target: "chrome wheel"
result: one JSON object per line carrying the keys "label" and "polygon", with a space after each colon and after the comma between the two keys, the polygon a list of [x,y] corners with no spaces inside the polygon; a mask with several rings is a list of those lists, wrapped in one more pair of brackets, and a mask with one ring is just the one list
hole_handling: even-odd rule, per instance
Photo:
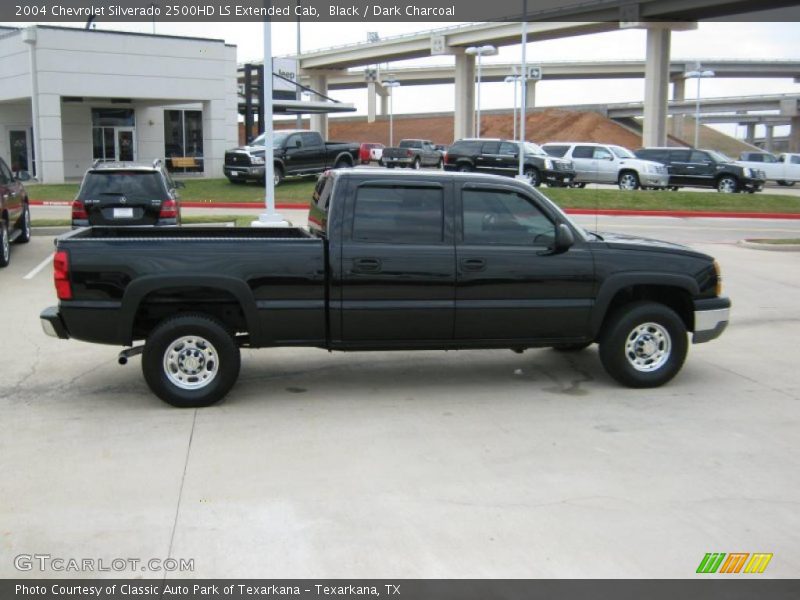
{"label": "chrome wheel", "polygon": [[168,380],[175,386],[185,390],[196,390],[208,386],[216,377],[219,371],[219,361],[217,351],[209,341],[199,336],[183,336],[169,344],[163,358],[163,368]]}
{"label": "chrome wheel", "polygon": [[30,210],[28,206],[26,206],[24,216],[24,235],[26,239],[29,239],[32,233],[31,228],[31,223]]}
{"label": "chrome wheel", "polygon": [[539,174],[536,169],[528,169],[524,171],[524,175],[528,178],[531,185],[535,187],[540,184]]}
{"label": "chrome wheel", "polygon": [[273,180],[274,182],[274,186],[278,186],[280,184],[281,180],[280,174],[276,171],[274,174]]}
{"label": "chrome wheel", "polygon": [[730,177],[723,177],[718,184],[718,191],[722,193],[733,193],[737,192],[738,186],[736,180]]}
{"label": "chrome wheel", "polygon": [[639,183],[638,179],[636,175],[632,173],[626,173],[621,175],[619,179],[619,187],[621,190],[630,191],[638,189]]}
{"label": "chrome wheel", "polygon": [[0,234],[2,238],[2,251],[3,265],[9,264],[10,258],[10,245],[8,227],[4,222],[1,227]]}
{"label": "chrome wheel", "polygon": [[419,159],[415,159],[415,160],[413,163],[413,169],[416,170],[420,169],[420,161]]}
{"label": "chrome wheel", "polygon": [[633,368],[640,372],[650,372],[658,370],[669,360],[672,345],[669,333],[662,325],[652,322],[637,325],[626,337],[625,354],[628,361]]}

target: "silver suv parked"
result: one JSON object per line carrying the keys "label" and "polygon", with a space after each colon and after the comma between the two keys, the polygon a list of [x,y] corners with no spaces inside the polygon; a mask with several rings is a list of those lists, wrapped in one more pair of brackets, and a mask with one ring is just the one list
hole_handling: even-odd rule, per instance
{"label": "silver suv parked", "polygon": [[592,143],[563,143],[547,143],[541,146],[551,156],[572,160],[576,172],[575,183],[578,187],[584,187],[586,183],[598,183],[617,184],[621,190],[634,190],[640,188],[665,188],[669,186],[669,173],[665,166],[657,162],[639,159],[628,149],[616,145]]}

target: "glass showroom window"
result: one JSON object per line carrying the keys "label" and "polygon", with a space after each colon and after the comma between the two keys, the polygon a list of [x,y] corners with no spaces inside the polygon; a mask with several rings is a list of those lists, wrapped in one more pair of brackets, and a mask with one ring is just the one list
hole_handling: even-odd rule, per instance
{"label": "glass showroom window", "polygon": [[181,172],[203,171],[203,144],[202,111],[190,110],[165,110],[164,115],[164,132],[165,148],[164,153],[168,170]]}

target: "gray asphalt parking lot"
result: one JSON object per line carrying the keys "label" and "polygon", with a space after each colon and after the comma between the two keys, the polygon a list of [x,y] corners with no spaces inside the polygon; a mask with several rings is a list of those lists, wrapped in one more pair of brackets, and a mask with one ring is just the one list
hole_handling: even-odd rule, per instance
{"label": "gray asphalt parking lot", "polygon": [[1,272],[0,319],[3,323],[0,440],[0,576],[74,577],[82,573],[16,571],[12,559],[19,554],[46,553],[58,558],[194,558],[194,572],[166,573],[167,577],[691,577],[706,552],[773,552],[765,577],[793,577],[800,571],[800,457],[797,452],[800,400],[796,339],[800,338],[800,262],[796,253],[755,251],[732,244],[756,229],[762,237],[797,236],[798,222],[603,218],[598,228],[686,242],[719,258],[734,307],[732,325],[718,341],[692,347],[683,372],[665,388],[643,391],[620,388],[603,373],[594,348],[573,356],[542,349],[518,354],[500,351],[329,354],[315,349],[245,350],[240,381],[222,405],[200,410],[171,409],[148,392],[136,358],[125,367],[116,365],[117,348],[49,339],[39,329],[38,312],[55,301],[47,258],[53,239],[43,236],[13,250],[11,266]]}

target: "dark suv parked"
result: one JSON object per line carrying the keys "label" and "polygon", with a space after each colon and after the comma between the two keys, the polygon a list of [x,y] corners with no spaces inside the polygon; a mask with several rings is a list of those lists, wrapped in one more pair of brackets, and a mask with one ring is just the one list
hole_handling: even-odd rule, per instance
{"label": "dark suv parked", "polygon": [[[515,176],[518,172],[520,142],[497,139],[463,139],[455,142],[446,152],[444,170],[468,172],[473,171]],[[555,186],[569,185],[575,179],[575,172],[571,161],[551,157],[535,143],[524,142],[524,173],[533,185],[538,187],[543,182]]]}
{"label": "dark suv parked", "polygon": [[713,150],[684,148],[652,147],[639,149],[635,153],[638,158],[659,162],[667,166],[670,177],[669,184],[675,188],[681,186],[710,187],[724,193],[746,192],[753,193],[762,189],[766,180],[763,171],[737,165],[728,156]]}
{"label": "dark suv parked", "polygon": [[25,189],[19,179],[15,177],[4,161],[0,158],[0,267],[6,267],[10,261],[10,242],[24,243],[29,242],[31,235],[31,223],[28,199]]}
{"label": "dark suv parked", "polygon": [[72,205],[72,228],[94,225],[154,225],[158,226],[180,225],[180,206],[177,188],[183,187],[183,182],[174,182],[159,159],[151,165],[147,165],[124,162],[97,163],[86,172],[77,196]]}

